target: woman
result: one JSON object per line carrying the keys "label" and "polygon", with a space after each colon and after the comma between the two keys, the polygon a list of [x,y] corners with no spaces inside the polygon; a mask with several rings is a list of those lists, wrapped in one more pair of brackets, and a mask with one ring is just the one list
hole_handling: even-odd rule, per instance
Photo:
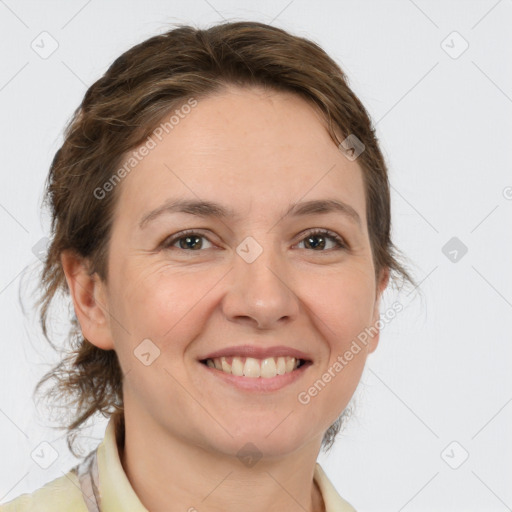
{"label": "woman", "polygon": [[337,492],[316,460],[320,450],[331,447],[362,373],[367,356],[378,346],[379,303],[393,273],[411,282],[390,239],[390,198],[386,166],[365,108],[350,89],[339,66],[314,43],[258,22],[224,23],[203,31],[185,25],[148,40],[125,52],[88,91],[65,132],[65,140],[51,164],[46,194],[53,216],[52,239],[42,274],[41,320],[46,334],[48,306],[60,289],[69,293],[75,312],[70,337],[77,349],[39,383],[54,380],[53,395],[67,396],[75,414],[68,427],[70,449],[79,427],[97,412],[111,417],[102,444],[67,474],[2,506],[0,510],[113,511],[235,510],[332,512],[356,510]]}

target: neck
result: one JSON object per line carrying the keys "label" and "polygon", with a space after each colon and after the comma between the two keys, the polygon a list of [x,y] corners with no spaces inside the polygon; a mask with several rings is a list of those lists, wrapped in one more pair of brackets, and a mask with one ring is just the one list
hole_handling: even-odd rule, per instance
{"label": "neck", "polygon": [[320,490],[313,477],[319,446],[307,446],[284,457],[270,459],[263,457],[251,466],[244,465],[237,456],[222,454],[183,439],[174,437],[162,429],[143,424],[139,415],[136,423],[127,418],[123,429],[123,423],[118,431],[123,442],[118,445],[122,466],[135,492],[144,506],[152,512],[164,512],[185,511],[194,512],[209,511],[238,512],[243,509],[255,512],[275,512],[285,510],[292,512],[324,512],[325,508]]}

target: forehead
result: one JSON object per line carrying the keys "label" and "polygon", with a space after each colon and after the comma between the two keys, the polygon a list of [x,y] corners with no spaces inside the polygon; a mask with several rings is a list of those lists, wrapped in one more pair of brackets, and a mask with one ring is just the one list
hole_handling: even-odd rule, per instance
{"label": "forehead", "polygon": [[[211,199],[227,198],[234,209],[242,209],[259,202],[266,211],[271,204],[279,204],[295,202],[303,198],[309,200],[334,195],[352,204],[364,220],[364,193],[362,173],[357,162],[348,160],[330,138],[324,118],[319,110],[296,94],[254,89],[231,87],[220,93],[196,100],[198,104],[176,116],[173,125],[157,137],[151,136],[155,145],[123,180],[119,208],[125,210],[129,207],[129,215],[140,217],[148,208],[157,206],[171,196]],[[171,116],[165,115],[163,123]]]}

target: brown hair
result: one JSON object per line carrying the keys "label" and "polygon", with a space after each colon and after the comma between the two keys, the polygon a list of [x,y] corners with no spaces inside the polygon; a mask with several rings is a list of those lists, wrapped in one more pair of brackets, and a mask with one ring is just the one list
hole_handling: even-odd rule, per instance
{"label": "brown hair", "polygon": [[[390,194],[386,165],[367,111],[349,87],[344,72],[316,43],[271,26],[255,22],[226,22],[204,30],[181,25],[165,33],[153,37],[131,48],[114,61],[104,75],[89,88],[65,129],[64,142],[53,158],[47,179],[44,203],[49,205],[51,213],[51,240],[40,277],[40,321],[44,335],[48,339],[49,308],[58,291],[69,297],[69,291],[60,260],[62,251],[71,250],[89,264],[90,274],[96,273],[104,281],[108,280],[107,256],[113,213],[119,192],[118,186],[99,200],[95,192],[111,179],[127,151],[137,147],[150,135],[162,118],[191,98],[205,97],[229,85],[252,86],[295,93],[320,109],[327,122],[330,136],[336,145],[340,145],[334,127],[345,136],[355,135],[366,147],[357,159],[364,176],[368,228],[376,277],[387,267],[392,278],[401,276],[403,282],[415,283],[397,259],[398,253],[390,238]],[[67,441],[71,452],[78,428],[96,413],[123,415],[122,373],[115,351],[99,349],[83,337],[77,319],[73,314],[68,338],[71,348],[61,362],[38,382],[36,393],[47,380],[54,384],[44,395],[54,401],[65,399],[73,416],[67,427]],[[347,409],[325,433],[322,444],[326,451],[331,447],[344,419],[352,412]]]}

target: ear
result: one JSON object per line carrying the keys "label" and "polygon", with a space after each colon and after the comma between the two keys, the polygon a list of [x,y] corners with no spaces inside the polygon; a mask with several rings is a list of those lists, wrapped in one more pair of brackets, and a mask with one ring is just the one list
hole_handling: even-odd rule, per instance
{"label": "ear", "polygon": [[388,284],[390,276],[390,271],[387,267],[383,269],[382,268],[377,285],[376,297],[374,305],[374,309],[371,327],[373,328],[372,332],[377,328],[377,332],[372,336],[368,345],[368,354],[373,352],[377,347],[380,336],[380,329],[377,325],[377,321],[379,320],[380,316],[380,303],[382,295]]}
{"label": "ear", "polygon": [[110,317],[106,300],[106,285],[96,273],[90,274],[88,262],[71,251],[64,251],[61,255],[61,262],[73,302],[75,313],[79,322],[83,336],[94,345],[104,350],[115,349],[110,328]]}

